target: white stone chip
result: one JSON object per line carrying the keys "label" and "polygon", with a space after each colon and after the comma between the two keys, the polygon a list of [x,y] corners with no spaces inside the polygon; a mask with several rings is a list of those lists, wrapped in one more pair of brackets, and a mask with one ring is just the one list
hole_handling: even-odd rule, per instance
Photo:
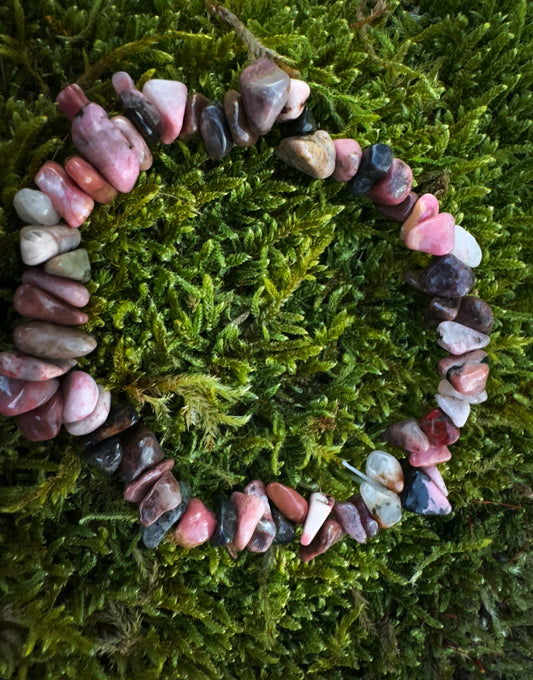
{"label": "white stone chip", "polygon": [[466,395],[457,391],[448,380],[444,379],[439,382],[438,389],[439,394],[461,400],[473,404],[477,404],[482,403],[487,400],[488,396],[486,390],[484,390],[478,394],[474,395]]}
{"label": "white stone chip", "polygon": [[447,414],[456,427],[462,428],[470,415],[470,405],[468,402],[439,394],[434,396],[442,411]]}
{"label": "white stone chip", "polygon": [[453,321],[442,321],[437,328],[437,341],[440,346],[454,355],[460,355],[468,352],[486,347],[490,342],[490,337],[482,333],[463,325]]}
{"label": "white stone chip", "polygon": [[469,267],[474,268],[480,264],[482,259],[482,251],[475,237],[461,226],[456,224],[455,227],[455,244],[451,254]]}

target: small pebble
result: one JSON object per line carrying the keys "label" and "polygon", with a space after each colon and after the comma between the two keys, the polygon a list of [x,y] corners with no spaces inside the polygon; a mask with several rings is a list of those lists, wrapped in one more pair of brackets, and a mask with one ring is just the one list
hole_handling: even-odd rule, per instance
{"label": "small pebble", "polygon": [[49,197],[41,191],[28,188],[24,188],[16,192],[13,201],[14,208],[19,218],[24,222],[28,224],[34,224],[46,226],[50,226],[57,225],[61,219],[59,213],[55,210]]}
{"label": "small pebble", "polygon": [[77,248],[81,240],[80,232],[65,225],[58,225],[50,227],[45,227],[37,225],[29,225],[21,229],[20,234],[20,248],[22,260],[26,265],[36,265],[44,262],[54,256]]}
{"label": "small pebble", "polygon": [[335,169],[335,147],[333,141],[327,132],[318,129],[314,134],[297,137],[289,137],[281,140],[279,145],[275,149],[275,153],[289,165],[314,178],[323,179],[332,175]]}
{"label": "small pebble", "polygon": [[94,207],[94,200],[77,186],[71,179],[61,165],[53,161],[47,161],[40,169],[35,177],[35,183],[50,199],[53,206],[72,228],[79,227],[90,215]]}
{"label": "small pebble", "polygon": [[247,118],[252,128],[260,135],[265,135],[271,129],[287,102],[290,86],[290,77],[273,62],[264,58],[259,58],[241,72],[239,83]]}
{"label": "small pebble", "polygon": [[97,405],[99,394],[98,386],[93,378],[86,371],[77,370],[71,372],[62,380],[63,410],[63,423],[76,423],[83,420],[92,414]]}
{"label": "small pebble", "polygon": [[83,248],[79,248],[69,252],[54,256],[45,263],[44,268],[45,273],[53,276],[57,276],[70,279],[82,283],[87,283],[91,278],[91,265],[87,251]]}
{"label": "small pebble", "polygon": [[43,321],[31,320],[20,324],[14,329],[13,338],[16,348],[31,355],[48,359],[74,359],[92,352],[97,346],[96,340],[90,335],[79,330]]}
{"label": "small pebble", "polygon": [[59,389],[53,396],[41,406],[37,408],[17,416],[16,417],[17,427],[24,437],[30,441],[47,441],[56,437],[60,430],[62,422],[63,399]]}

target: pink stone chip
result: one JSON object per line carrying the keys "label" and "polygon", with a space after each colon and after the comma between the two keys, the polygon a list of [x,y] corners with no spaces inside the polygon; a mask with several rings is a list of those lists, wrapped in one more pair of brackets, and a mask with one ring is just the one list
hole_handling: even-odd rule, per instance
{"label": "pink stone chip", "polygon": [[294,120],[300,116],[304,108],[306,102],[310,94],[310,86],[304,81],[291,78],[290,80],[288,97],[286,103],[278,117],[276,122],[286,122],[292,120]]}
{"label": "pink stone chip", "polygon": [[408,164],[398,158],[394,158],[391,167],[385,176],[380,180],[367,192],[367,197],[373,202],[386,205],[398,205],[406,199],[411,191],[413,179],[413,175],[412,170]]}
{"label": "pink stone chip", "polygon": [[62,417],[63,401],[61,391],[57,390],[55,394],[43,405],[33,410],[27,412],[16,417],[17,427],[24,437],[30,441],[46,441],[55,438],[60,430],[62,422]]}
{"label": "pink stone chip", "polygon": [[250,540],[259,521],[264,514],[265,508],[263,501],[259,497],[238,492],[233,492],[230,498],[231,502],[236,506],[238,515],[238,525],[236,533],[232,541],[228,545],[228,549],[236,551],[242,551],[246,547]]}
{"label": "pink stone chip", "polygon": [[174,533],[174,538],[177,544],[188,549],[198,546],[206,542],[213,535],[217,521],[214,513],[210,510],[197,498],[191,498],[186,510],[182,516]]}
{"label": "pink stone chip", "polygon": [[490,342],[489,336],[458,323],[454,321],[442,321],[437,328],[437,341],[439,345],[454,355],[461,355],[468,352],[486,347]]}
{"label": "pink stone chip", "polygon": [[182,497],[179,483],[174,477],[171,471],[167,471],[158,479],[144,498],[140,503],[139,508],[139,521],[145,527],[152,525],[162,514],[177,507],[182,501]]}
{"label": "pink stone chip", "polygon": [[140,171],[146,171],[152,166],[153,158],[147,143],[128,118],[118,115],[110,119],[113,124],[123,134],[130,144],[137,155],[139,162]]}
{"label": "pink stone chip", "polygon": [[335,499],[332,496],[323,494],[319,492],[314,492],[310,495],[309,502],[309,510],[303,528],[303,532],[301,538],[301,544],[305,546],[309,545],[318,532],[320,528],[324,523],[329,514],[330,514],[335,503]]}
{"label": "pink stone chip", "polygon": [[125,137],[109,119],[104,109],[95,103],[90,103],[84,107],[82,114],[76,117],[72,123],[72,141],[82,156],[98,169],[107,181],[120,192],[126,193],[132,190],[135,185],[140,170],[138,157]]}
{"label": "pink stone chip", "polygon": [[72,229],[66,225],[57,225],[50,227],[45,227],[38,225],[30,225],[20,229],[20,244],[21,256],[24,263],[28,265],[37,265],[59,254],[67,252],[78,247],[81,240],[81,236],[78,230]]}
{"label": "pink stone chip", "polygon": [[147,469],[137,478],[125,486],[123,494],[124,499],[132,502],[139,503],[145,496],[159,478],[165,473],[171,470],[174,466],[174,461],[170,459],[165,459],[158,464]]}
{"label": "pink stone chip", "polygon": [[452,215],[448,213],[440,213],[436,215],[418,223],[407,234],[405,238],[405,246],[410,249],[427,253],[438,256],[449,254],[454,249],[455,227],[455,221]]}
{"label": "pink stone chip", "polygon": [[336,154],[335,161],[335,169],[332,176],[335,181],[342,182],[347,182],[353,178],[357,172],[362,158],[362,150],[358,142],[352,139],[341,139],[333,139]]}
{"label": "pink stone chip", "polygon": [[105,422],[109,414],[111,402],[111,392],[107,390],[102,386],[98,384],[98,397],[96,405],[92,413],[85,418],[77,422],[65,423],[65,428],[70,435],[77,436],[82,436],[92,432]]}
{"label": "pink stone chip", "polygon": [[239,83],[247,118],[252,128],[261,135],[268,134],[287,101],[290,84],[290,77],[272,61],[265,58],[259,58],[241,72]]}
{"label": "pink stone chip", "polygon": [[427,451],[420,453],[411,453],[409,457],[409,463],[414,467],[426,467],[445,462],[451,459],[451,454],[447,446],[443,445],[444,446],[430,446]]}
{"label": "pink stone chip", "polygon": [[416,419],[407,419],[393,424],[386,429],[384,435],[384,440],[413,453],[421,453],[428,450],[430,446],[429,440],[420,427]]}
{"label": "pink stone chip", "polygon": [[56,99],[60,110],[72,121],[89,102],[88,99],[80,86],[76,84],[73,84],[68,86],[60,92]]}
{"label": "pink stone chip", "polygon": [[[484,390],[489,373],[489,366],[483,362],[478,364],[466,364],[462,371],[452,372],[451,376],[451,383],[453,387],[460,395],[473,396],[480,394]],[[451,397],[456,395],[447,395]],[[456,398],[462,398],[460,396]]]}
{"label": "pink stone chip", "polygon": [[87,323],[89,318],[87,314],[54,297],[37,287],[30,284],[23,284],[17,288],[14,296],[13,303],[15,310],[21,315],[27,317],[46,321],[50,321],[64,325],[78,325]]}
{"label": "pink stone chip", "polygon": [[453,397],[437,394],[435,398],[440,408],[452,421],[456,427],[463,427],[468,419],[471,409],[470,403],[468,401],[457,399]]}
{"label": "pink stone chip", "polygon": [[40,359],[18,351],[14,350],[0,353],[0,374],[10,378],[31,381],[44,381],[61,376],[70,370],[77,363],[75,359],[56,360],[52,361]]}
{"label": "pink stone chip", "polygon": [[62,381],[62,391],[64,404],[63,413],[63,423],[75,423],[83,420],[93,413],[96,407],[99,395],[98,387],[94,379],[87,373],[78,369],[68,374]]}
{"label": "pink stone chip", "polygon": [[433,466],[423,467],[422,470],[440,490],[445,496],[448,496],[448,491],[442,476],[440,472],[436,466],[432,465]]}
{"label": "pink stone chip", "polygon": [[47,161],[38,172],[35,178],[35,182],[42,192],[49,196],[53,206],[63,217],[71,227],[75,228],[80,226],[90,215],[94,207],[94,200],[77,186],[68,175],[61,165],[53,161]]}
{"label": "pink stone chip", "polygon": [[118,196],[118,191],[102,177],[102,175],[89,163],[82,158],[77,156],[73,156],[66,159],[64,165],[65,169],[71,178],[75,181],[77,185],[97,202],[103,204],[111,203]]}
{"label": "pink stone chip", "polygon": [[419,223],[437,215],[439,212],[439,203],[437,198],[432,194],[424,194],[417,201],[409,216],[402,225],[400,232],[400,238],[404,240],[411,229],[412,229]]}
{"label": "pink stone chip", "polygon": [[83,307],[88,304],[90,296],[89,292],[86,287],[67,278],[47,274],[39,268],[32,268],[24,271],[22,275],[22,283],[33,285],[52,294],[56,297],[76,307]]}
{"label": "pink stone chip", "polygon": [[326,552],[331,547],[345,536],[346,533],[340,523],[332,517],[328,517],[324,522],[312,542],[308,545],[301,545],[298,554],[299,559],[303,562],[307,562],[313,559],[317,556]]}
{"label": "pink stone chip", "polygon": [[158,111],[161,117],[161,124],[162,128],[161,141],[164,144],[170,144],[177,138],[182,128],[187,100],[187,87],[182,83],[178,81],[159,79],[153,79],[146,82],[143,88],[143,93],[147,99],[149,99]]}
{"label": "pink stone chip", "polygon": [[55,379],[44,381],[28,381],[0,376],[0,415],[9,416],[14,416],[22,414],[37,408],[44,404],[55,394],[59,387],[59,381]]}

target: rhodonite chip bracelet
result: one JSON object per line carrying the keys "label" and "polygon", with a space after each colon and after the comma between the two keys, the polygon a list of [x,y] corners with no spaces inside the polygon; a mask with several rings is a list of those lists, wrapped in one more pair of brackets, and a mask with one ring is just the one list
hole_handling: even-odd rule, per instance
{"label": "rhodonite chip bracelet", "polygon": [[[311,91],[306,83],[290,76],[272,60],[262,57],[252,62],[240,75],[239,91],[227,90],[223,102],[212,101],[174,80],[150,79],[140,92],[127,72],[116,72],[111,80],[125,114],[110,117],[102,107],[89,101],[79,85],[69,85],[56,97],[60,109],[72,123],[72,140],[79,153],[61,163],[47,160],[34,177],[37,188],[24,188],[15,195],[14,206],[23,224],[20,233],[21,256],[28,267],[14,296],[14,308],[24,318],[13,331],[14,350],[0,353],[0,414],[14,417],[21,433],[32,442],[56,438],[62,426],[76,439],[85,462],[121,479],[125,501],[138,504],[144,545],[154,549],[165,537],[188,549],[208,542],[235,555],[240,551],[265,552],[273,544],[289,543],[298,535],[300,559],[310,561],[347,535],[360,543],[400,521],[402,510],[426,514],[448,514],[451,510],[447,489],[437,466],[451,458],[449,446],[456,442],[473,406],[487,399],[485,386],[489,370],[486,351],[494,318],[488,304],[473,295],[474,269],[482,260],[478,242],[446,212],[440,212],[438,199],[429,192],[418,197],[412,190],[413,172],[386,144],[377,143],[362,149],[355,139],[335,139],[317,126],[306,103]],[[388,425],[383,438],[403,453],[404,462],[379,449],[369,454],[364,473],[343,462],[361,485],[358,493],[345,500],[336,499],[325,490],[304,494],[278,480],[253,480],[209,508],[179,474],[179,464],[166,456],[157,439],[130,404],[116,399],[87,372],[76,368],[77,359],[95,350],[97,339],[77,327],[89,321],[83,309],[90,301],[85,283],[91,279],[91,265],[78,230],[98,203],[106,204],[133,189],[140,172],[150,169],[154,145],[202,141],[210,159],[223,159],[235,146],[250,147],[277,125],[282,138],[274,152],[289,165],[314,178],[345,183],[347,192],[356,198],[365,195],[384,216],[401,224],[400,238],[407,248],[434,256],[425,269],[407,272],[405,278],[415,289],[431,296],[425,319],[426,327],[435,327],[438,345],[450,354],[438,361],[439,382],[434,406],[412,418]]]}

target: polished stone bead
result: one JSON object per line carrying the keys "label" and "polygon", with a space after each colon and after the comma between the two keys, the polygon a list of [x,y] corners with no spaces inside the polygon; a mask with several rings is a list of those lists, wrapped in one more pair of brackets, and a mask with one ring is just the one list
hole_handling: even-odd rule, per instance
{"label": "polished stone bead", "polygon": [[394,445],[405,449],[410,452],[416,453],[425,451],[429,448],[430,443],[426,435],[421,429],[418,423],[415,419],[407,419],[388,426],[383,435],[384,440]]}
{"label": "polished stone bead", "polygon": [[394,456],[384,451],[377,450],[371,452],[367,459],[365,471],[367,476],[392,491],[399,493],[403,488],[403,471],[399,462]]}
{"label": "polished stone bead", "polygon": [[91,102],[82,109],[72,122],[72,140],[79,153],[96,168],[111,185],[121,192],[126,193],[132,190],[135,185],[140,170],[138,157],[126,138],[109,119],[105,110],[97,104]]}
{"label": "polished stone bead", "polygon": [[394,221],[402,223],[408,218],[418,200],[418,196],[415,192],[411,191],[403,201],[397,205],[389,205],[376,204],[376,209],[387,218]]}
{"label": "polished stone bead", "polygon": [[280,135],[282,139],[287,138],[311,135],[317,131],[317,127],[315,119],[311,111],[308,107],[304,107],[304,108],[300,115],[295,119],[284,123],[280,123],[279,126]]}
{"label": "polished stone bead", "polygon": [[63,89],[59,94],[56,99],[59,109],[72,121],[81,111],[90,102],[80,86],[76,84],[72,84]]}
{"label": "polished stone bead", "polygon": [[356,174],[360,164],[362,156],[362,151],[359,143],[352,139],[341,138],[343,139],[333,139],[336,154],[335,161],[335,169],[332,176],[334,180],[341,182],[349,182]]}
{"label": "polished stone bead", "polygon": [[210,158],[221,159],[230,153],[233,146],[233,142],[231,132],[225,117],[223,106],[218,102],[212,102],[203,108],[200,114],[200,129],[206,152]]}
{"label": "polished stone bead", "polygon": [[264,505],[264,518],[272,521],[272,515],[269,500],[266,492],[266,488],[262,480],[256,479],[246,485],[243,492],[249,495],[253,495],[259,498],[263,501]]}
{"label": "polished stone bead", "polygon": [[253,495],[261,499],[264,505],[264,513],[259,521],[249,542],[247,545],[247,549],[252,552],[266,552],[272,543],[276,533],[276,526],[273,520],[272,514],[264,483],[260,480],[254,480],[245,487],[244,492],[249,495]]}
{"label": "polished stone bead", "polygon": [[482,350],[475,350],[459,356],[450,355],[440,360],[438,364],[438,370],[440,375],[447,378],[453,385],[453,379],[454,374],[462,372],[466,365],[489,364],[489,358],[487,353]]}
{"label": "polished stone bead", "polygon": [[201,139],[200,124],[200,113],[211,101],[201,93],[193,93],[188,99],[185,111],[183,125],[179,136],[184,142],[197,141]]}
{"label": "polished stone bead", "polygon": [[440,407],[450,418],[457,427],[462,427],[466,422],[470,414],[471,407],[467,401],[456,399],[451,397],[438,394],[434,396]]}
{"label": "polished stone bead", "polygon": [[85,286],[66,278],[48,275],[39,268],[31,268],[24,271],[22,275],[22,283],[33,285],[52,294],[56,297],[76,307],[83,307],[87,305],[90,297],[89,292]]}
{"label": "polished stone bead", "polygon": [[199,499],[192,498],[176,529],[174,533],[174,539],[177,544],[188,549],[198,546],[208,541],[213,534],[216,524],[216,518],[213,512],[207,508]]}
{"label": "polished stone bead", "polygon": [[258,134],[252,130],[247,120],[241,96],[236,90],[229,90],[225,93],[224,100],[224,113],[232,138],[234,144],[241,147],[248,147],[252,146],[257,142]]}
{"label": "polished stone bead", "polygon": [[394,158],[390,168],[384,177],[376,182],[366,196],[372,201],[376,203],[388,205],[397,205],[403,202],[407,197],[411,191],[413,179],[413,174],[409,165],[398,158]]}
{"label": "polished stone bead", "polygon": [[443,320],[454,320],[458,313],[461,302],[461,298],[448,298],[437,296],[431,300],[425,316],[424,325],[427,328],[436,327]]}
{"label": "polished stone bead", "polygon": [[[448,372],[452,386],[461,395],[457,398],[464,398],[464,396],[474,396],[479,394],[484,391],[489,371],[489,366],[485,363],[465,363],[462,367]],[[447,395],[451,397],[456,395]]]}
{"label": "polished stone bead", "polygon": [[417,223],[406,235],[404,242],[406,247],[413,250],[427,253],[438,256],[448,255],[453,250],[454,244],[454,230],[455,222],[454,218],[451,214],[444,212]]}
{"label": "polished stone bead", "polygon": [[140,416],[132,405],[127,403],[117,403],[111,409],[107,419],[103,425],[79,441],[83,448],[89,447],[108,438],[125,431],[140,421]]}
{"label": "polished stone bead", "polygon": [[125,500],[138,503],[142,500],[157,481],[166,473],[171,471],[174,466],[174,461],[170,459],[165,459],[157,464],[145,469],[140,476],[126,485],[123,492],[123,496]]}
{"label": "polished stone bead", "polygon": [[439,469],[434,465],[433,465],[422,468],[422,472],[426,474],[437,486],[444,495],[448,497],[448,491]]}
{"label": "polished stone bead", "polygon": [[409,462],[412,467],[425,467],[442,463],[451,459],[451,454],[446,445],[432,445],[427,451],[418,453],[411,453],[409,457]]}
{"label": "polished stone bead", "polygon": [[262,500],[256,496],[246,494],[239,492],[233,492],[230,498],[232,503],[236,506],[238,517],[238,526],[233,540],[227,544],[228,549],[232,555],[234,555],[245,548],[251,539],[257,525],[264,513],[264,504]]}
{"label": "polished stone bead", "polygon": [[159,113],[155,106],[136,88],[132,79],[126,72],[116,72],[112,78],[112,84],[121,102],[125,116],[129,119],[151,148],[160,141],[162,132],[161,118]]}
{"label": "polished stone bead", "polygon": [[274,506],[272,510],[273,519],[276,526],[276,535],[275,533],[273,544],[279,544],[284,545],[293,541],[295,536],[295,524],[289,520]]}
{"label": "polished stone bead", "polygon": [[377,143],[365,148],[362,153],[361,163],[355,176],[347,184],[348,191],[355,196],[363,195],[371,189],[377,181],[385,177],[392,165],[393,156],[392,149],[385,144]]}
{"label": "polished stone bead", "polygon": [[370,512],[378,522],[381,528],[388,528],[398,523],[401,519],[401,506],[400,497],[395,493],[386,489],[376,487],[364,481],[360,487],[360,493],[363,500]]}
{"label": "polished stone bead", "polygon": [[454,321],[484,334],[489,335],[493,327],[494,321],[493,313],[490,307],[486,302],[479,298],[474,296],[466,296],[461,300],[459,309]]}
{"label": "polished stone bead", "polygon": [[125,483],[129,483],[135,479],[147,468],[159,463],[164,457],[163,451],[154,433],[144,426],[141,426],[123,446],[123,456],[119,474],[120,480]]}
{"label": "polished stone bead", "polygon": [[451,507],[445,495],[433,481],[422,471],[418,469],[411,469],[406,478],[406,485],[401,495],[402,504],[405,509],[415,513],[428,515],[449,514],[451,511]]}
{"label": "polished stone bead", "polygon": [[442,446],[455,443],[459,439],[460,433],[441,409],[437,408],[432,410],[423,417],[419,419],[419,425],[428,438],[432,446]]}
{"label": "polished stone bead", "polygon": [[87,314],[72,306],[56,298],[35,286],[26,284],[21,284],[16,291],[13,300],[13,305],[16,311],[21,315],[29,318],[50,321],[63,325],[77,325],[86,323],[89,318]]}
{"label": "polished stone bead", "polygon": [[36,265],[44,262],[54,256],[77,248],[81,240],[80,232],[65,225],[58,225],[50,227],[45,227],[37,225],[29,225],[21,229],[20,234],[20,249],[23,262],[28,265]]}
{"label": "polished stone bead", "polygon": [[478,393],[470,395],[461,393],[456,390],[448,380],[444,379],[439,382],[438,389],[439,394],[446,396],[454,397],[454,398],[466,401],[471,404],[477,404],[482,403],[487,400],[488,396],[485,388]]}
{"label": "polished stone bead", "polygon": [[458,260],[451,254],[435,258],[424,271],[423,269],[418,278],[418,283],[419,289],[428,294],[442,296],[440,297],[460,298],[466,295],[473,287],[475,280],[472,270]]}
{"label": "polished stone bead", "polygon": [[269,498],[275,506],[279,509],[281,513],[291,521],[300,524],[304,523],[308,513],[308,503],[306,499],[293,489],[278,482],[270,482],[266,487],[266,492]]}
{"label": "polished stone bead", "polygon": [[30,381],[43,381],[62,376],[78,363],[73,359],[69,359],[52,361],[48,361],[34,357],[18,351],[13,350],[0,353],[0,374],[10,378],[15,378]]}
{"label": "polished stone bead", "polygon": [[308,562],[317,556],[324,553],[337,542],[341,540],[345,535],[345,531],[336,519],[328,517],[322,525],[311,543],[300,547],[298,554],[299,559],[303,562]]}
{"label": "polished stone bead", "polygon": [[261,135],[266,134],[272,127],[287,102],[290,85],[290,77],[273,62],[264,58],[255,61],[241,72],[239,83],[247,118],[252,127]]}
{"label": "polished stone bead", "polygon": [[15,329],[13,335],[14,345],[21,351],[35,356],[53,360],[58,359],[71,359],[86,355],[94,350],[97,344],[95,339],[90,335],[79,330],[43,321],[34,320],[21,323]]}
{"label": "polished stone bead", "polygon": [[358,510],[363,526],[368,537],[374,537],[379,531],[379,524],[370,513],[360,494],[354,494],[349,500],[349,502],[353,503]]}
{"label": "polished stone bead", "polygon": [[147,527],[142,527],[142,539],[145,546],[150,549],[155,549],[160,543],[167,532],[182,516],[187,508],[190,497],[190,489],[188,484],[180,480],[179,484],[182,497],[182,502],[176,507],[164,513],[153,523]]}
{"label": "polished stone bead", "polygon": [[91,433],[103,424],[107,418],[110,410],[111,400],[111,392],[98,384],[98,399],[95,408],[88,417],[78,422],[72,423],[65,423],[65,428],[70,435],[77,436],[82,436]]}
{"label": "polished stone bead", "polygon": [[459,225],[455,225],[455,245],[451,253],[466,265],[473,268],[477,267],[481,263],[482,257],[482,251],[475,237]]}
{"label": "polished stone bead", "polygon": [[333,509],[333,514],[346,533],[360,543],[366,543],[367,535],[361,519],[360,514],[356,506],[352,503],[348,501],[343,502],[336,502]]}
{"label": "polished stone bead", "polygon": [[176,140],[180,132],[182,127],[187,100],[187,87],[181,82],[172,80],[160,79],[152,79],[147,81],[143,87],[143,93],[148,100],[152,103],[160,114],[161,124],[161,142],[164,144],[169,144]]}
{"label": "polished stone bead", "polygon": [[182,502],[182,498],[179,484],[170,471],[167,471],[158,479],[144,498],[140,503],[139,508],[139,521],[144,526],[149,526],[153,523],[164,513],[176,507]]}
{"label": "polished stone bead", "polygon": [[225,546],[234,539],[238,526],[238,515],[236,506],[227,498],[221,495],[217,497],[216,513],[217,523],[214,532],[210,539],[210,544],[215,547]]}
{"label": "polished stone bead", "polygon": [[73,181],[87,194],[95,201],[101,204],[107,204],[112,202],[118,195],[118,191],[89,163],[79,156],[72,156],[67,158],[64,164],[65,169]]}
{"label": "polished stone bead", "polygon": [[460,355],[478,349],[486,347],[490,342],[490,337],[484,334],[467,327],[454,321],[442,321],[437,328],[437,341],[440,346],[455,355]]}
{"label": "polished stone bead", "polygon": [[406,218],[402,225],[400,232],[400,238],[403,242],[410,231],[418,224],[435,216],[439,213],[439,201],[433,194],[425,193],[418,199],[410,213]]}
{"label": "polished stone bead", "polygon": [[309,510],[303,528],[301,539],[301,544],[305,546],[310,544],[331,512],[336,500],[331,496],[318,492],[314,492],[310,494],[309,503]]}
{"label": "polished stone bead", "polygon": [[119,437],[115,436],[104,440],[82,452],[82,456],[86,463],[91,466],[96,468],[102,472],[111,475],[117,470],[120,464],[122,455],[122,445]]}
{"label": "polished stone bead", "polygon": [[49,197],[41,191],[28,188],[24,188],[16,192],[13,201],[14,208],[17,214],[22,221],[29,224],[36,224],[46,226],[52,226],[58,224],[60,220],[60,215],[54,208]]}
{"label": "polished stone bead", "polygon": [[69,373],[62,381],[61,385],[64,405],[63,410],[63,423],[74,423],[85,419],[93,412],[97,404],[99,393],[98,387],[94,379],[85,371],[77,370]]}
{"label": "polished stone bead", "polygon": [[335,168],[335,147],[331,138],[328,133],[321,129],[310,135],[295,137],[289,137],[281,140],[280,144],[275,149],[275,153],[289,165],[314,178],[323,179],[332,175]]}
{"label": "polished stone bead", "polygon": [[79,227],[90,215],[94,207],[94,200],[77,186],[68,175],[61,165],[53,161],[47,161],[40,169],[35,177],[35,183],[51,200],[53,206],[72,228]]}
{"label": "polished stone bead", "polygon": [[16,421],[19,430],[25,438],[31,441],[46,441],[55,438],[60,430],[62,422],[62,415],[63,403],[61,391],[57,390],[53,396],[41,406],[37,408],[17,416]]}
{"label": "polished stone bead", "polygon": [[290,78],[288,97],[286,102],[277,119],[278,124],[297,119],[301,114],[304,108],[306,102],[310,94],[310,87],[306,82],[299,79]]}
{"label": "polished stone bead", "polygon": [[111,118],[111,122],[125,137],[136,154],[139,162],[139,168],[142,172],[147,170],[153,165],[153,157],[149,147],[143,136],[141,135],[130,120],[124,116],[118,115]]}
{"label": "polished stone bead", "polygon": [[70,279],[82,283],[87,283],[91,278],[91,265],[87,251],[83,247],[78,249],[53,257],[46,262],[44,266],[45,273],[53,276],[57,276]]}

